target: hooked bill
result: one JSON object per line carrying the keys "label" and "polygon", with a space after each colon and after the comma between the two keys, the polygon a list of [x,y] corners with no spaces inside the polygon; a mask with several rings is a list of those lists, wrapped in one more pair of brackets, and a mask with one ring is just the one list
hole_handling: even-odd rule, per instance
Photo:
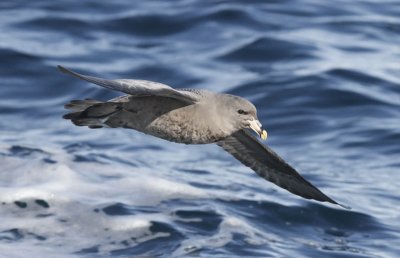
{"label": "hooked bill", "polygon": [[267,134],[266,130],[263,130],[260,136],[262,140],[266,140],[267,138]]}

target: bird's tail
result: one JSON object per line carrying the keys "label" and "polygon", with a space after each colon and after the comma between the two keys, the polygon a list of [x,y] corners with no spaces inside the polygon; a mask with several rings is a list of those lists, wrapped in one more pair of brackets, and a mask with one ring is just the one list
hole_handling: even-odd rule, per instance
{"label": "bird's tail", "polygon": [[92,129],[105,127],[109,127],[106,122],[110,116],[121,110],[121,104],[116,102],[104,102],[91,99],[87,99],[83,100],[73,100],[68,103],[64,107],[70,111],[62,117],[65,119],[71,120],[71,122],[78,126],[87,126]]}

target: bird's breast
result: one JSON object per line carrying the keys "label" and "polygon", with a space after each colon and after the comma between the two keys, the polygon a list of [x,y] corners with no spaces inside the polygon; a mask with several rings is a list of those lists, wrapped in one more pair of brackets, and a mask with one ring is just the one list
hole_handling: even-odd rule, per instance
{"label": "bird's breast", "polygon": [[221,140],[228,136],[225,132],[218,127],[207,114],[208,113],[193,105],[182,107],[183,108],[176,109],[162,115],[154,120],[147,126],[146,131],[150,134],[160,138],[179,143],[192,144],[202,144],[213,143]]}

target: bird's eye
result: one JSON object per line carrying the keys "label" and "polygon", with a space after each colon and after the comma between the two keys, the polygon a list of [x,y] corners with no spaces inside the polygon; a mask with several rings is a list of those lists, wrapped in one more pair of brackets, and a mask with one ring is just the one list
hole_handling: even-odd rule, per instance
{"label": "bird's eye", "polygon": [[242,114],[245,115],[249,113],[244,111],[245,110],[239,109],[238,112],[240,114]]}

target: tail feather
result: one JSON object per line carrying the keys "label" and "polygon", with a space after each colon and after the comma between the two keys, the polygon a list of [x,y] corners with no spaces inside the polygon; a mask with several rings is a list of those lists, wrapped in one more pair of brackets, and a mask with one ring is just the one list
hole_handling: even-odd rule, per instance
{"label": "tail feather", "polygon": [[111,116],[122,109],[121,103],[113,102],[103,102],[91,99],[86,99],[84,100],[73,100],[66,104],[65,108],[71,111],[71,112],[64,115],[63,118],[66,119],[71,120],[72,123],[78,126],[87,126],[93,129],[97,128],[108,127],[105,123]]}
{"label": "tail feather", "polygon": [[86,99],[84,100],[71,100],[68,104],[64,105],[64,108],[68,109],[75,112],[82,111],[91,106],[95,104],[102,103],[104,102],[92,99]]}

